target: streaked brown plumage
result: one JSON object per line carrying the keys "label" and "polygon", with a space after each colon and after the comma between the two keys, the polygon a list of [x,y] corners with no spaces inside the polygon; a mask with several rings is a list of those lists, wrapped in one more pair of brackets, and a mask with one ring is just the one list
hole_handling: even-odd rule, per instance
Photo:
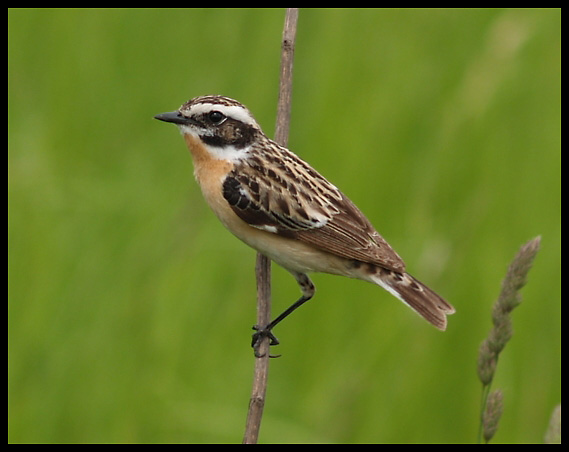
{"label": "streaked brown plumage", "polygon": [[404,262],[349,199],[308,164],[293,153],[266,137],[248,110],[239,102],[223,96],[201,96],[186,102],[178,111],[157,115],[157,119],[178,124],[192,154],[196,178],[209,205],[221,221],[233,234],[252,247],[269,257],[292,273],[300,285],[304,295],[282,315],[256,333],[257,337],[267,335],[277,344],[271,330],[284,317],[313,296],[315,287],[307,276],[308,272],[325,272],[369,281],[383,287],[441,330],[446,329],[446,315],[454,313],[454,308],[434,292],[406,272]]}

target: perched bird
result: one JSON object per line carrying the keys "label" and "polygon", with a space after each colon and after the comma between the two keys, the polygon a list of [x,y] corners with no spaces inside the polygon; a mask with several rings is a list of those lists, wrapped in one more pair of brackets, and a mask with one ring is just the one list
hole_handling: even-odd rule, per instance
{"label": "perched bird", "polygon": [[285,268],[294,276],[301,288],[302,297],[268,325],[254,327],[257,331],[253,336],[253,346],[257,347],[262,337],[269,337],[273,346],[279,343],[272,333],[273,327],[299,306],[313,297],[315,288],[307,273],[320,272],[346,276],[377,284],[402,301],[440,330],[446,330],[446,315],[454,313],[454,308],[440,296],[406,272],[405,263],[375,229],[370,222],[351,200],[307,163],[289,150],[268,138],[247,108],[236,100],[221,96],[200,96],[187,101],[176,111],[155,115],[156,119],[177,124],[192,155],[195,177],[201,188],[204,198],[223,225],[239,239]]}

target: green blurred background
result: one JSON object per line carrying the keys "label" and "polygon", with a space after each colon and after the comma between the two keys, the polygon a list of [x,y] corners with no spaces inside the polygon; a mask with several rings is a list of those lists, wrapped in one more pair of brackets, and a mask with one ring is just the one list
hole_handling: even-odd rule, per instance
{"label": "green blurred background", "polygon": [[[505,390],[505,409],[495,442],[541,442],[552,410],[561,401],[560,216],[560,104],[561,10],[300,10],[296,50],[290,147],[350,196],[406,261],[409,271],[444,295],[458,309],[442,335],[377,286],[334,276],[314,275],[317,297],[277,328],[282,358],[272,361],[260,442],[398,443],[475,442],[481,389],[476,372],[477,348],[491,327],[491,308],[508,265],[522,244],[540,234],[543,242],[523,294],[524,302],[513,314],[515,335],[501,356],[493,387]],[[255,360],[249,345],[255,314],[254,253],[224,230],[202,200],[185,145],[175,127],[153,120],[154,114],[175,109],[192,96],[221,93],[246,103],[270,137],[274,130],[284,9],[94,9],[12,9],[8,11],[8,376],[8,442],[233,443],[242,440]],[[298,286],[287,272],[273,265],[273,312],[279,313],[299,296]]]}

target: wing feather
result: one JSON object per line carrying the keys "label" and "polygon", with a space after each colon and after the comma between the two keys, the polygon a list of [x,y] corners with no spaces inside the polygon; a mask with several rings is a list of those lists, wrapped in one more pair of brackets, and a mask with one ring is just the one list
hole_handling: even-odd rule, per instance
{"label": "wing feather", "polygon": [[[398,272],[405,272],[404,262],[374,228],[366,217],[350,200],[305,162],[289,151],[273,143],[272,152],[263,159],[255,157],[242,161],[223,181],[223,195],[234,211],[241,219],[250,225],[285,237],[299,240],[332,254],[346,258],[374,264]],[[264,160],[273,164],[269,167],[261,164]]]}

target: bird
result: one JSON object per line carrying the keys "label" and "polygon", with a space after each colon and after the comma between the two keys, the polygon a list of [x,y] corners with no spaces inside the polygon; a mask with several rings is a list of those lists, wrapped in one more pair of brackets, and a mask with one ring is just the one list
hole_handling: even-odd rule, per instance
{"label": "bird", "polygon": [[363,280],[378,285],[397,298],[437,328],[444,331],[447,325],[447,316],[455,312],[454,307],[432,290],[407,272],[404,261],[375,229],[367,218],[349,198],[305,161],[285,147],[268,138],[249,110],[241,103],[231,98],[219,95],[207,95],[191,98],[177,110],[156,115],[155,119],[177,125],[192,156],[195,178],[207,203],[224,226],[240,240],[286,269],[294,276],[302,292],[301,297],[286,310],[267,325],[255,325],[251,346],[256,350],[263,338],[268,337],[272,346],[280,343],[271,330],[291,313],[315,295],[315,287],[308,273],[327,273]]}

